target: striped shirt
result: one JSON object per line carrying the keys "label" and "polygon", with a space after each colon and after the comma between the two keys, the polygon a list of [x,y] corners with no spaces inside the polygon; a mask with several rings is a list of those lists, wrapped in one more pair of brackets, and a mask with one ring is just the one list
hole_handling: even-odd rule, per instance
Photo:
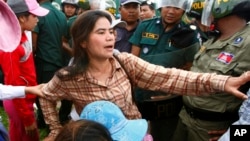
{"label": "striped shirt", "polygon": [[[56,103],[58,100],[65,99],[72,100],[76,107],[76,111],[80,114],[84,106],[91,102],[99,100],[107,100],[112,102],[119,106],[128,119],[132,119],[141,118],[141,115],[132,100],[131,85],[128,76],[117,60],[114,58],[109,58],[113,68],[112,76],[108,78],[106,82],[102,83],[93,77],[91,75],[88,71],[82,74],[76,76],[69,80],[61,80],[55,75],[49,83],[44,87],[43,92],[47,99],[40,98],[41,105],[46,123],[50,125],[51,132],[50,135],[56,135],[61,127],[56,109]],[[229,77],[220,75],[204,73],[197,73],[171,68],[164,68],[164,67],[151,64],[143,60],[128,53],[122,53],[118,55],[119,60],[123,63],[135,86],[146,89],[160,91],[182,95],[205,95],[224,90],[224,84]]]}

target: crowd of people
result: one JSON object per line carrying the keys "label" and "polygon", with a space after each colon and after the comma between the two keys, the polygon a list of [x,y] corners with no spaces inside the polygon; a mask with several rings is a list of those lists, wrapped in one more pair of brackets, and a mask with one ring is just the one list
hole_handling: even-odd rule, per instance
{"label": "crowd of people", "polygon": [[[0,28],[0,67],[4,78],[0,85],[0,97],[3,101],[4,109],[9,119],[9,126],[8,131],[0,124],[0,140],[21,141],[39,141],[39,129],[44,129],[49,132],[43,141],[113,141],[203,141],[212,140],[229,141],[229,127],[233,124],[249,124],[249,95],[250,67],[249,62],[250,44],[249,37],[250,27],[248,23],[250,19],[250,0],[230,0],[226,1],[212,0],[112,0],[64,0],[60,1],[42,0],[0,0],[0,23],[6,29]],[[30,38],[25,31],[30,31]],[[33,104],[39,108],[35,111]],[[76,117],[71,116],[74,110]]]}

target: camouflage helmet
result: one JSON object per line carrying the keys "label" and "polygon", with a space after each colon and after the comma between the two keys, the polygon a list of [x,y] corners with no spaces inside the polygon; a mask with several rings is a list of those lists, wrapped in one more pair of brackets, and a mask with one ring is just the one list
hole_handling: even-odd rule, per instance
{"label": "camouflage helmet", "polygon": [[84,10],[89,10],[90,8],[89,0],[79,0],[78,3],[79,7],[83,9]]}
{"label": "camouflage helmet", "polygon": [[163,7],[167,7],[167,6],[179,8],[184,10],[185,11],[190,11],[193,1],[194,0],[155,0],[156,5],[156,9],[159,9]]}
{"label": "camouflage helmet", "polygon": [[190,11],[187,11],[187,15],[190,17],[196,18],[197,19],[201,19],[202,13],[203,7],[204,9],[204,4],[205,0],[193,0],[193,1]]}
{"label": "camouflage helmet", "polygon": [[202,23],[205,25],[209,26],[211,23],[211,16],[216,19],[222,18],[228,15],[233,14],[238,14],[243,18],[249,19],[249,17],[247,13],[250,12],[250,0],[205,0],[204,11],[203,9],[202,16]]}

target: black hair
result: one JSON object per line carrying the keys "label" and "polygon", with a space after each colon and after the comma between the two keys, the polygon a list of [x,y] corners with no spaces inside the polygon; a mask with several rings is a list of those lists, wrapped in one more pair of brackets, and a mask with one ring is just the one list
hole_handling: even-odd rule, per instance
{"label": "black hair", "polygon": [[142,2],[141,2],[140,6],[144,6],[148,5],[151,10],[155,10],[155,4],[151,2],[150,4],[148,1],[144,1]]}
{"label": "black hair", "polygon": [[58,135],[56,137],[55,141],[112,141],[112,138],[110,133],[108,129],[103,125],[95,121],[83,119],[76,121],[72,121],[65,125]]}
{"label": "black hair", "polygon": [[89,10],[79,15],[76,20],[73,24],[71,29],[71,33],[73,41],[73,51],[74,51],[73,55],[74,59],[71,66],[64,68],[68,73],[65,73],[65,71],[60,71],[55,74],[60,78],[62,78],[66,79],[71,78],[86,71],[87,68],[89,64],[89,59],[85,47],[84,49],[81,45],[84,41],[88,41],[90,33],[91,33],[94,28],[96,24],[97,20],[103,17],[107,19],[111,24],[112,21],[111,16],[106,12],[99,10]]}

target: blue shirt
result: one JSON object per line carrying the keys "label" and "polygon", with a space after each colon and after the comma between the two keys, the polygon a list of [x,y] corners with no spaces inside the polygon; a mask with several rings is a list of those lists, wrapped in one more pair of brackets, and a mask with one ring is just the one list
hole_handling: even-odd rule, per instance
{"label": "blue shirt", "polygon": [[132,44],[128,41],[136,29],[136,27],[133,29],[129,31],[125,28],[117,27],[116,26],[117,36],[115,44],[115,49],[119,50],[121,52],[126,52],[131,53]]}
{"label": "blue shirt", "polygon": [[[239,117],[240,117],[238,121],[234,122],[233,125],[249,125],[250,123],[250,88],[247,93],[248,97],[248,99],[243,102],[239,110]],[[230,128],[229,128],[226,133],[224,133],[220,139],[217,141],[229,141],[230,139]]]}

